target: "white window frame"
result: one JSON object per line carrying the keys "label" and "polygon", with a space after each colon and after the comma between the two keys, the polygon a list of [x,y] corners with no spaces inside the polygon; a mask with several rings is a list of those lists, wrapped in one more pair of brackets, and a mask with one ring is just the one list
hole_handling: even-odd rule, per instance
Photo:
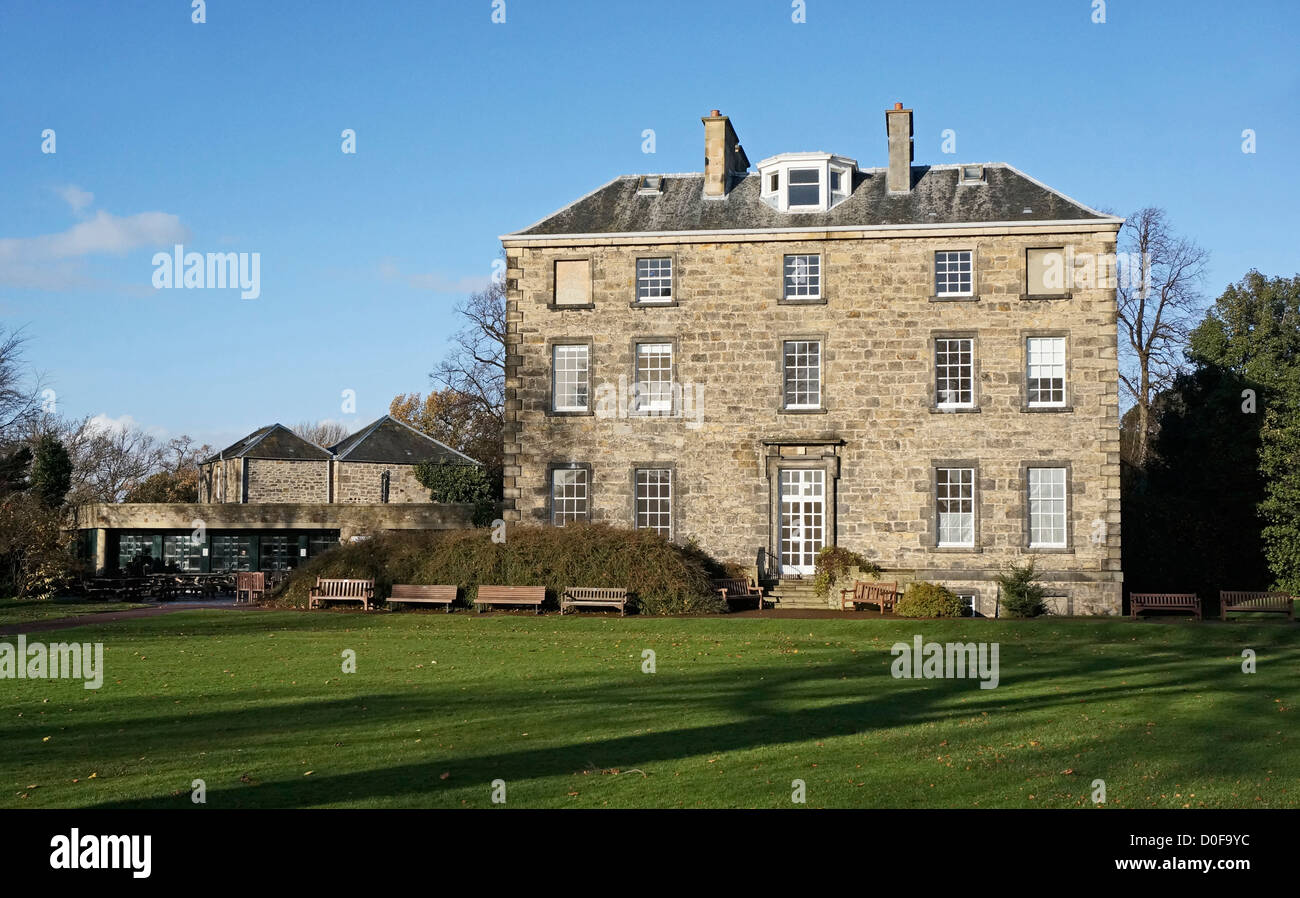
{"label": "white window frame", "polygon": [[[934,480],[936,523],[936,545],[941,548],[971,548],[975,547],[976,515],[975,469],[967,467],[937,467],[935,471]],[[944,507],[956,503],[956,509]],[[958,540],[951,537],[955,531],[958,535]],[[962,510],[965,504],[969,504],[969,510]],[[961,536],[968,532],[968,536]]]}
{"label": "white window frame", "polygon": [[[1026,479],[1029,537],[1028,543],[1030,548],[1068,548],[1069,507],[1068,503],[1069,473],[1068,468],[1056,466],[1052,467],[1028,467],[1026,473]],[[1045,540],[1038,537],[1043,533],[1054,538]],[[1059,531],[1059,539],[1054,539]]]}
{"label": "white window frame", "polygon": [[[636,411],[640,413],[662,414],[673,412],[673,390],[675,355],[673,342],[654,341],[650,342],[640,342],[635,345],[634,356],[636,383]],[[643,359],[648,360],[653,358],[660,361],[652,366],[643,366]],[[655,376],[652,380],[645,377],[646,373],[667,376]],[[661,361],[666,357],[666,367]]]}
{"label": "white window frame", "polygon": [[[970,337],[943,336],[934,338],[934,383],[936,408],[947,409],[974,408],[976,403],[975,392],[975,339]],[[950,380],[954,377],[950,372],[957,371],[958,393],[960,397],[962,384],[966,385],[967,399],[949,400],[943,397],[949,391],[940,389],[941,380]],[[957,360],[955,364],[950,358],[953,352],[950,344],[957,344]],[[963,363],[960,356],[964,353],[967,357],[967,362]]]}
{"label": "white window frame", "polygon": [[[785,340],[782,344],[782,407],[787,410],[820,410],[822,406],[823,349],[821,340]],[[812,354],[807,347],[816,347],[816,365],[809,364]],[[790,402],[792,395],[796,397],[804,395],[806,402]],[[800,377],[800,372],[815,372],[815,379],[806,375]],[[792,370],[794,374],[794,389],[791,391],[791,374]],[[790,361],[793,355],[794,361],[793,368]],[[813,389],[808,388],[809,383],[813,385]]]}
{"label": "white window frame", "polygon": [[[673,472],[671,468],[644,467],[635,469],[634,476],[634,528],[651,530],[671,540],[673,525]],[[648,508],[643,514],[641,504],[644,500]],[[656,495],[648,495],[652,488],[660,492]],[[660,507],[652,508],[657,503]]]}
{"label": "white window frame", "polygon": [[[552,345],[552,410],[556,412],[590,412],[590,346],[584,343],[568,344],[557,343]],[[587,401],[579,405],[561,405],[561,382],[581,387]],[[581,350],[581,367],[561,363],[561,355],[571,355],[560,350]],[[571,379],[565,376],[571,373],[581,376]]]}
{"label": "white window frame", "polygon": [[[795,212],[818,211],[826,209],[826,198],[828,186],[827,167],[823,164],[811,164],[806,166],[792,165],[783,173],[785,189],[786,210]],[[808,172],[813,173],[817,178],[817,201],[813,203],[801,203],[797,204],[790,201],[790,191],[792,187],[800,187],[805,188],[813,185],[806,183],[793,184],[793,177],[797,174],[801,175]]]}
{"label": "white window frame", "polygon": [[[782,264],[782,298],[786,301],[813,301],[822,299],[822,266],[820,253],[792,253],[783,255]],[[791,282],[791,277],[798,278],[799,274],[792,275],[787,272],[792,260],[795,260],[793,264],[798,265],[801,259],[806,266],[815,267],[815,273],[806,273],[801,276],[808,281],[807,287],[816,291],[802,294],[790,290],[798,290],[801,285]]]}
{"label": "white window frame", "polygon": [[[959,297],[969,297],[974,295],[975,283],[974,260],[974,250],[954,249],[956,250],[939,250],[935,251],[932,264],[932,274],[934,281],[935,296],[940,298]],[[948,285],[946,277],[941,287],[939,266],[941,262],[940,256],[944,257],[942,262],[945,266],[944,274],[949,275],[953,273],[946,267],[954,264],[961,266],[964,262],[969,279],[969,287],[964,291],[954,291],[946,289]],[[959,267],[956,272],[959,281],[963,270]],[[965,260],[960,259],[964,254]],[[956,260],[952,259],[956,255]]]}
{"label": "white window frame", "polygon": [[[641,305],[671,304],[676,298],[674,280],[673,259],[670,255],[660,257],[641,257],[636,260],[636,302]],[[665,279],[667,283],[667,295],[648,297],[642,294],[643,288],[663,290]],[[649,266],[651,263],[657,266],[657,270],[651,270]],[[647,269],[643,272],[642,263],[647,263]],[[666,276],[663,272],[666,266]]]}
{"label": "white window frame", "polygon": [[[1025,340],[1025,350],[1026,370],[1025,395],[1027,406],[1033,408],[1061,408],[1067,405],[1067,338],[1063,336],[1027,336]],[[1047,400],[1035,399],[1031,382],[1053,381],[1060,379],[1060,397]],[[1043,345],[1049,343],[1056,344],[1044,361]],[[1040,398],[1044,392],[1040,385],[1037,391]],[[1049,395],[1055,391],[1055,387],[1048,387]]]}
{"label": "white window frame", "polygon": [[[553,468],[551,474],[551,520],[553,525],[562,527],[566,522],[590,520],[590,477],[586,468]],[[562,495],[560,489],[572,487],[572,495]]]}

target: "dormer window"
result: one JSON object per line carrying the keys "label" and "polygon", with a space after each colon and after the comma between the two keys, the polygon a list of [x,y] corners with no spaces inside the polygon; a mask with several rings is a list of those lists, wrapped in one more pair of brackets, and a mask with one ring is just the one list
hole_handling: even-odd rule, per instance
{"label": "dormer window", "polygon": [[773,157],[759,163],[762,201],[779,211],[794,213],[826,212],[851,194],[853,174],[857,166],[854,160],[825,153],[791,153]]}

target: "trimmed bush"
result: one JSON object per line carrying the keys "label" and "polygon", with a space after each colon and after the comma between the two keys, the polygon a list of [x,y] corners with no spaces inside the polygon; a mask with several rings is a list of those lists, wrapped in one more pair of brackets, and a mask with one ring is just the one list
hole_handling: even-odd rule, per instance
{"label": "trimmed bush", "polygon": [[951,592],[943,586],[923,581],[917,581],[908,585],[903,596],[896,604],[895,611],[900,617],[917,618],[932,618],[961,617],[964,611],[961,601]]}
{"label": "trimmed bush", "polygon": [[627,588],[632,604],[645,614],[725,612],[722,601],[710,590],[710,578],[726,576],[726,568],[694,546],[678,546],[651,532],[616,528],[608,525],[571,523],[563,527],[509,525],[504,543],[492,543],[492,527],[469,530],[385,534],[329,550],[297,569],[272,598],[278,604],[305,607],[317,577],[375,579],[377,599],[387,598],[394,583],[459,585],[464,601],[472,603],[479,584],[546,586],[549,602],[556,602],[566,586]]}
{"label": "trimmed bush", "polygon": [[1046,590],[1038,581],[1035,560],[1031,558],[1026,565],[1009,564],[1005,570],[995,577],[1001,589],[1000,603],[1003,611],[1009,616],[1017,618],[1026,618],[1039,616],[1047,610],[1044,600]]}

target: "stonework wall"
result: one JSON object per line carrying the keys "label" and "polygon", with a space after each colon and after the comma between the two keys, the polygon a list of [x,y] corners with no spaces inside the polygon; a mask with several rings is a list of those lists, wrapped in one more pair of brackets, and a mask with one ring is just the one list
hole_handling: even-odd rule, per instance
{"label": "stonework wall", "polygon": [[335,503],[382,503],[382,476],[387,471],[390,475],[388,503],[428,503],[430,499],[430,490],[420,484],[414,475],[415,465],[405,465],[335,461]]}
{"label": "stonework wall", "polygon": [[[1037,229],[969,229],[902,236],[895,232],[821,233],[788,239],[712,238],[648,245],[607,238],[587,247],[507,241],[507,350],[506,515],[531,522],[547,519],[549,464],[566,462],[591,465],[591,519],[625,525],[632,523],[632,468],[654,463],[674,468],[674,538],[695,540],[715,555],[752,565],[760,547],[775,549],[772,471],[783,465],[822,466],[833,483],[833,540],[890,569],[958,587],[974,585],[990,614],[997,593],[991,578],[1004,563],[1036,555],[1063,613],[1117,613],[1120,606],[1120,488],[1115,296],[1109,287],[1086,286],[1064,299],[1025,299],[1025,248],[1071,246],[1076,254],[1114,252],[1114,224],[1089,223]],[[550,414],[551,342],[591,342],[592,397],[618,395],[618,379],[632,380],[637,340],[673,341],[677,382],[692,385],[695,406],[676,418]],[[977,547],[971,550],[935,547],[933,462],[973,461],[977,469]],[[1024,483],[1026,462],[1069,467],[1069,548],[1061,550],[1028,549]],[[978,412],[945,413],[933,409],[935,335],[974,335]],[[1066,334],[1068,411],[1025,411],[1025,337]],[[792,337],[823,340],[823,411],[806,415],[781,411],[781,346]],[[593,310],[548,309],[547,282],[555,257],[592,259]],[[933,301],[933,252],[950,249],[974,249],[976,301]],[[821,252],[824,302],[791,305],[781,300],[783,254]],[[675,305],[634,307],[636,258],[671,254],[675,259]]]}
{"label": "stonework wall", "polygon": [[225,502],[236,503],[241,501],[240,495],[242,471],[240,458],[219,460],[199,466],[199,502]]}
{"label": "stonework wall", "polygon": [[243,461],[247,467],[247,503],[266,503],[279,502],[298,503],[329,502],[329,462],[324,460],[286,460],[247,458]]}

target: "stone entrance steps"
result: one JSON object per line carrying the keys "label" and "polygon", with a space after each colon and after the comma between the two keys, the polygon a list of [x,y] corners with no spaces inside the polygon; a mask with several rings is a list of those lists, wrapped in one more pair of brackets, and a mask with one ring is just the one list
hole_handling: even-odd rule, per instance
{"label": "stone entrance steps", "polygon": [[775,608],[794,609],[815,609],[824,610],[831,607],[827,598],[816,594],[811,577],[800,579],[795,578],[779,580],[777,585],[767,591],[767,598]]}

